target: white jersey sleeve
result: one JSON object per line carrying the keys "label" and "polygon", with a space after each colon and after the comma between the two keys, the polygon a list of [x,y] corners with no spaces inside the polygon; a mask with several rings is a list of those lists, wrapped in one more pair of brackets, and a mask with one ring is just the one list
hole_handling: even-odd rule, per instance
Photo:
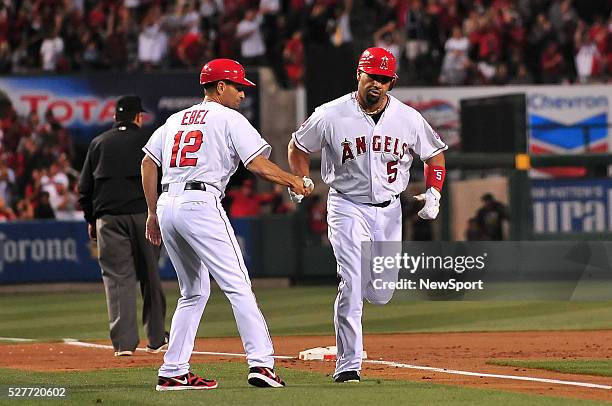
{"label": "white jersey sleeve", "polygon": [[420,114],[417,115],[419,119],[415,126],[416,135],[413,149],[416,154],[418,154],[422,161],[425,161],[443,151],[449,147],[442,141],[440,137]]}
{"label": "white jersey sleeve", "polygon": [[164,143],[163,135],[165,130],[165,124],[157,129],[149,139],[145,146],[141,149],[159,166],[162,167],[162,154]]}
{"label": "white jersey sleeve", "polygon": [[244,116],[237,112],[227,124],[227,128],[234,148],[246,168],[253,159],[259,155],[269,158],[271,151],[271,147],[262,137],[259,133]]}
{"label": "white jersey sleeve", "polygon": [[297,131],[292,134],[292,138],[297,148],[307,153],[319,152],[324,147],[325,132],[324,109],[316,109],[313,113],[300,127]]}

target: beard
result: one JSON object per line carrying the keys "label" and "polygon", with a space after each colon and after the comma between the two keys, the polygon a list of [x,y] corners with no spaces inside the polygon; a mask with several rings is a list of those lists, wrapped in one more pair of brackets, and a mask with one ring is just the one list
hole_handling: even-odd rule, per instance
{"label": "beard", "polygon": [[382,91],[378,91],[378,93],[373,93],[372,90],[374,89],[370,89],[366,92],[365,97],[365,102],[371,106],[378,104],[381,99],[382,95]]}

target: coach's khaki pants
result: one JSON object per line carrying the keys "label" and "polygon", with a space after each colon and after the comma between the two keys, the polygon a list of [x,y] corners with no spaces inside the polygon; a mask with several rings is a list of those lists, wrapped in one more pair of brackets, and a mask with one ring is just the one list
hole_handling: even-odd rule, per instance
{"label": "coach's khaki pants", "polygon": [[160,248],[153,245],[146,240],[145,233],[146,213],[126,215],[104,215],[96,221],[98,257],[105,289],[110,326],[110,337],[116,351],[133,351],[139,343],[137,319],[136,296],[138,281],[143,299],[142,321],[150,346],[157,347],[164,343],[165,329],[166,303],[159,276],[158,263]]}

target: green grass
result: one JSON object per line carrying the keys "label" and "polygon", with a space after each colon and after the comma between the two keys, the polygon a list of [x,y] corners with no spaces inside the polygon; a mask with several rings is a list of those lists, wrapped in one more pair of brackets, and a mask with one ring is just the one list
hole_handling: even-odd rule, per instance
{"label": "green grass", "polygon": [[545,370],[571,374],[590,375],[612,377],[612,360],[608,359],[573,360],[510,360],[500,359],[487,362],[489,364],[504,366],[509,366],[523,368],[543,369]]}
{"label": "green grass", "polygon": [[[366,305],[364,311],[364,332],[373,333],[416,332],[550,330],[612,329],[612,302],[585,302],[553,301],[536,302],[432,301],[406,301],[399,298],[384,306]],[[61,293],[5,295],[0,296],[0,336],[53,340],[68,337],[82,339],[108,339],[108,325],[104,292],[94,293]],[[332,309],[336,292],[334,287],[300,287],[278,289],[268,288],[255,290],[258,300],[273,335],[333,334]],[[198,336],[209,337],[236,336],[237,331],[229,303],[221,291],[214,290],[207,306],[198,332]],[[167,291],[168,307],[168,327],[176,303],[178,291]]]}
{"label": "green grass", "polygon": [[[245,380],[246,365],[237,363],[217,363],[197,366],[193,369],[220,378],[220,389],[207,392],[156,393],[153,389],[156,373],[155,368],[110,370],[81,373],[36,373],[25,371],[0,370],[0,390],[6,390],[6,385],[33,386],[66,386],[69,390],[69,404],[93,404],[99,399],[104,404],[128,404],[141,403],[167,405],[171,402],[183,404],[336,404],[366,404],[376,402],[387,404],[509,405],[568,405],[597,403],[451,386],[419,382],[367,379],[358,386],[336,386],[325,375],[294,370],[279,369],[291,386],[281,391],[264,391],[247,387]],[[400,297],[383,307],[366,305],[364,312],[364,331],[368,333],[544,330],[580,330],[612,328],[612,302],[516,302],[483,302],[408,301]],[[61,293],[0,295],[0,336],[27,338],[48,341],[69,337],[83,340],[108,339],[108,325],[104,293]],[[273,335],[333,334],[332,308],[336,292],[334,287],[277,288],[256,289],[256,295]],[[230,305],[222,292],[214,290],[205,312],[197,335],[203,337],[237,336],[237,332]],[[176,290],[167,291],[169,326],[178,295]],[[6,399],[0,393],[0,405]],[[28,400],[20,404],[33,404]]]}
{"label": "green grass", "polygon": [[[155,368],[114,369],[94,372],[44,373],[22,372],[18,374],[11,370],[0,369],[1,394],[0,403],[7,399],[7,386],[67,387],[68,397],[61,403],[74,405],[95,404],[135,404],[136,398],[140,404],[167,406],[168,404],[193,405],[283,404],[300,405],[336,405],[376,404],[395,405],[403,404],[426,405],[468,405],[473,406],[497,404],[506,405],[536,405],[540,406],[587,405],[599,405],[604,403],[564,399],[515,393],[393,380],[365,379],[362,383],[340,385],[332,383],[329,377],[321,374],[281,368],[277,370],[290,385],[283,389],[261,389],[249,387],[246,381],[246,368],[244,364],[231,362],[194,365],[193,370],[207,377],[213,377],[219,381],[219,389],[206,391],[156,392],[154,386],[157,374]],[[51,403],[47,401],[21,400],[20,405]]]}

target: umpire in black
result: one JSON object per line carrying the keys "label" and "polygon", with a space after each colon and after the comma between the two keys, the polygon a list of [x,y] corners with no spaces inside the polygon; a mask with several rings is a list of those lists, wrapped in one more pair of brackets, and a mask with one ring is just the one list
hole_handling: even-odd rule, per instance
{"label": "umpire in black", "polygon": [[105,288],[110,327],[110,336],[117,356],[131,355],[139,343],[136,302],[136,286],[138,281],[143,299],[142,319],[148,342],[147,351],[155,353],[164,348],[167,342],[165,330],[166,300],[161,286],[158,269],[159,249],[145,239],[145,226],[147,215],[147,207],[142,186],[140,167],[144,154],[142,150],[150,135],[142,129],[144,111],[139,96],[122,96],[116,103],[115,123],[113,128],[94,138],[89,147],[79,182],[79,202],[84,212],[90,239],[97,241],[99,262]]}

